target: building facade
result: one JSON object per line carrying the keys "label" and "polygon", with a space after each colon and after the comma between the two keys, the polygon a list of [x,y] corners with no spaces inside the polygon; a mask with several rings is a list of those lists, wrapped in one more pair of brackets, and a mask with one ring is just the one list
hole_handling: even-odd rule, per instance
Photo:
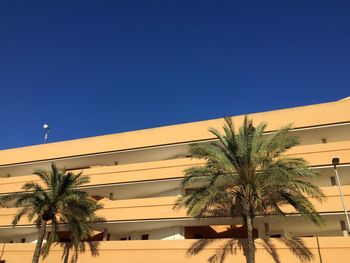
{"label": "building facade", "polygon": [[[223,119],[211,120],[88,138],[5,150],[0,150],[0,194],[4,195],[21,190],[22,185],[26,182],[39,180],[32,174],[35,169],[50,169],[51,162],[69,170],[83,173],[90,176],[90,183],[82,188],[105,207],[98,213],[106,218],[106,223],[96,224],[94,240],[100,240],[100,256],[92,258],[88,252],[80,256],[80,262],[204,262],[220,247],[221,243],[233,238],[238,240],[245,237],[241,219],[221,218],[210,218],[194,219],[187,216],[185,210],[173,210],[174,202],[181,193],[180,184],[185,169],[195,165],[203,165],[203,160],[192,159],[189,152],[189,144],[216,140],[207,128],[212,127],[220,130],[224,123]],[[338,169],[346,206],[350,207],[350,97],[340,101],[253,114],[248,114],[255,124],[266,121],[269,133],[289,123],[293,124],[293,133],[301,138],[301,144],[288,151],[288,155],[301,157],[307,160],[311,168],[316,170],[322,175],[314,183],[320,187],[327,197],[327,201],[323,203],[314,202],[317,209],[323,216],[328,224],[320,228],[306,221],[291,209],[286,219],[276,216],[261,216],[256,218],[255,227],[256,238],[269,236],[282,262],[301,262],[286,246],[278,240],[284,237],[299,237],[314,255],[310,262],[350,262],[350,245],[344,212],[335,178],[332,162],[333,157],[341,159]],[[30,262],[36,241],[37,231],[34,225],[25,218],[14,228],[10,225],[17,208],[9,206],[0,208],[0,260],[7,262]],[[212,244],[200,254],[192,256],[187,253],[194,239],[215,238],[219,241]],[[264,245],[257,239],[257,262],[275,262]],[[61,262],[61,246],[55,246],[45,262]],[[244,251],[239,249],[232,255],[228,256],[227,261],[245,262]],[[242,124],[243,116],[232,117],[236,126]],[[67,239],[62,231],[62,242]]]}

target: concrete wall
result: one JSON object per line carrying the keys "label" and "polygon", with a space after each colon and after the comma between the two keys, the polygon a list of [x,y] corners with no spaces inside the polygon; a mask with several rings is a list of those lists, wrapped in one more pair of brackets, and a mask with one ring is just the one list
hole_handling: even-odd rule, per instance
{"label": "concrete wall", "polygon": [[[115,221],[147,219],[165,219],[184,218],[188,218],[185,209],[175,210],[173,208],[177,197],[157,197],[153,198],[147,198],[123,200],[118,200],[112,201],[103,199],[104,208],[98,211],[98,214],[106,218],[107,221]],[[322,203],[312,199],[311,200],[314,204],[317,211],[326,213],[327,212],[342,212],[343,209],[337,187],[324,187],[322,188],[328,200]],[[13,218],[17,210],[16,208],[0,208],[0,226],[10,226]],[[350,205],[350,186],[343,186],[343,192],[346,203]],[[286,206],[281,208],[287,213],[295,213],[295,210],[290,206]],[[25,216],[20,222],[19,225],[30,224]]]}
{"label": "concrete wall", "polygon": [[[211,244],[199,254],[195,256],[191,256],[187,254],[188,249],[196,240],[160,240],[149,240],[147,241],[115,241],[101,242],[100,247],[100,256],[92,258],[88,251],[84,254],[80,255],[79,262],[94,262],[98,263],[119,262],[146,263],[145,262],[177,263],[182,262],[201,263],[206,262],[208,258],[214,254],[226,240],[222,240],[218,243]],[[302,239],[305,245],[313,254],[313,258],[308,262],[315,263],[329,263],[336,262],[343,263],[350,262],[350,238],[340,237],[323,237],[319,238],[306,238]],[[0,244],[0,259],[13,263],[27,263],[31,262],[33,252],[35,244]],[[301,263],[300,259],[294,256],[288,248],[276,239],[270,239],[272,246],[282,262],[293,263]],[[262,241],[258,239],[256,242],[256,263],[273,263],[275,262],[263,245]],[[59,246],[54,246],[51,251],[49,257],[42,262],[49,263],[54,263],[61,262],[62,251]],[[245,258],[241,249],[237,249],[234,255],[229,255],[225,262],[245,263]],[[296,251],[300,254],[298,247],[293,246]]]}
{"label": "concrete wall", "polygon": [[[222,128],[223,119],[214,119],[214,120],[198,122],[143,130],[116,134],[88,138],[55,143],[51,143],[34,146],[5,150],[0,151],[0,165],[4,165],[35,161],[74,156],[129,149],[133,149],[161,145],[189,142],[212,139],[213,135],[208,131],[208,127]],[[268,130],[275,130],[289,123],[293,123],[295,128],[310,127],[320,125],[342,123],[350,121],[350,116],[349,112],[350,104],[350,99],[333,102],[280,110],[251,114],[249,115],[256,123],[268,121]],[[244,117],[243,115],[234,117],[235,126],[240,126]]]}

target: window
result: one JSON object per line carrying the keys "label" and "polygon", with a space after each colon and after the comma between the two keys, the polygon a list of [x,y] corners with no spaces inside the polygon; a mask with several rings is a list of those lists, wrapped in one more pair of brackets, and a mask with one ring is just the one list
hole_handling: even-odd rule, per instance
{"label": "window", "polygon": [[109,233],[107,233],[107,235],[106,240],[109,241],[110,239],[111,234]]}
{"label": "window", "polygon": [[127,240],[127,238],[125,237],[121,238],[119,239],[121,240]]}
{"label": "window", "polygon": [[148,240],[149,238],[149,234],[145,234],[141,236],[141,240]]}
{"label": "window", "polygon": [[335,177],[333,175],[331,178],[330,176],[331,181],[331,185],[334,186],[338,185],[336,183]]}
{"label": "window", "polygon": [[21,243],[25,243],[26,242],[26,238],[22,238]]}

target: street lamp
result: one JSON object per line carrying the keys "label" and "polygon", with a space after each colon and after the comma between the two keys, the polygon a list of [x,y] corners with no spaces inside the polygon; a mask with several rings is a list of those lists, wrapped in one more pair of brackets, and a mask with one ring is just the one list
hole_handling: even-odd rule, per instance
{"label": "street lamp", "polygon": [[49,124],[44,124],[43,126],[44,132],[45,130],[44,143],[47,143],[48,139],[48,136],[50,129],[48,125]]}
{"label": "street lamp", "polygon": [[339,158],[333,158],[332,161],[332,163],[334,167],[336,181],[339,191],[343,207],[346,219],[347,232],[350,233],[350,223],[347,209],[345,203],[343,194],[341,189],[341,185],[337,169],[337,164],[338,166],[340,162]]}

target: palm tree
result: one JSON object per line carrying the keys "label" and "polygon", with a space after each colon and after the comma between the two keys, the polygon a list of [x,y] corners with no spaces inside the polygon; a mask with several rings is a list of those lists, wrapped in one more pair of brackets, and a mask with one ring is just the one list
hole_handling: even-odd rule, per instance
{"label": "palm tree", "polygon": [[[16,226],[25,214],[30,221],[35,223],[38,229],[38,237],[34,253],[32,263],[38,263],[41,253],[44,257],[48,255],[51,245],[59,240],[58,236],[59,228],[62,227],[70,232],[72,243],[76,251],[81,246],[80,241],[89,237],[92,231],[92,223],[104,220],[94,213],[103,207],[94,200],[90,198],[86,192],[76,189],[78,187],[89,182],[89,177],[85,176],[81,173],[76,174],[59,169],[53,163],[50,171],[38,170],[34,173],[41,179],[41,183],[29,182],[24,184],[22,188],[23,192],[11,194],[2,198],[2,202],[14,201],[14,206],[20,208],[14,217],[11,225]],[[51,225],[51,232],[44,246],[43,242],[46,231],[47,225]]]}
{"label": "palm tree", "polygon": [[209,131],[216,136],[218,142],[192,144],[189,151],[194,158],[206,159],[206,165],[193,167],[186,170],[182,185],[185,194],[177,200],[176,207],[185,207],[189,216],[196,217],[229,216],[233,218],[238,216],[242,217],[247,233],[247,244],[246,263],[255,263],[255,248],[253,232],[254,224],[254,218],[258,215],[276,214],[286,216],[281,206],[290,205],[305,218],[317,225],[322,225],[324,221],[315,209],[308,197],[315,198],[319,201],[323,201],[325,197],[320,189],[309,181],[320,175],[307,167],[305,159],[283,155],[286,151],[299,143],[299,138],[290,134],[291,125],[287,126],[269,135],[264,134],[267,125],[262,123],[255,127],[246,115],[243,125],[236,131],[231,118],[226,118],[222,133],[210,127]]}

